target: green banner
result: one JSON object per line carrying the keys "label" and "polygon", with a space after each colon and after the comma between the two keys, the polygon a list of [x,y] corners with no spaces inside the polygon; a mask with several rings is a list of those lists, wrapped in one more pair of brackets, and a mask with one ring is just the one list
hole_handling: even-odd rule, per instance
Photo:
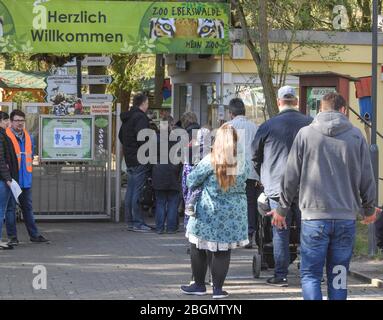
{"label": "green banner", "polygon": [[228,4],[222,3],[187,2],[183,3],[173,2],[112,1],[35,0],[0,0],[0,51],[5,52],[51,53],[71,52],[76,53],[159,53],[200,54],[223,54],[229,52],[229,20],[230,8]]}

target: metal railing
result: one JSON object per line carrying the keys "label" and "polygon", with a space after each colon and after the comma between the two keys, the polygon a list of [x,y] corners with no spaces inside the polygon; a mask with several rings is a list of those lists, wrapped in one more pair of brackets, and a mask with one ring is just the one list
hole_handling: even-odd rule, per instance
{"label": "metal railing", "polygon": [[[378,251],[377,250],[377,244],[375,232],[375,228],[374,224],[370,224],[368,227],[368,248],[369,256],[372,257],[376,255]],[[377,136],[383,139],[383,135],[376,130],[376,124],[375,122],[374,127],[358,113],[351,107],[349,107],[349,110],[354,113],[357,117],[359,119],[368,127],[374,132],[376,132],[376,134],[370,142],[369,140],[369,144],[374,145],[374,143],[376,148],[376,137]],[[380,205],[378,203],[378,190],[379,180],[383,180],[383,179],[378,176],[376,181],[377,187],[377,197],[376,201],[377,201],[376,205]],[[378,155],[375,161],[378,162]],[[376,121],[376,116],[372,118]],[[377,163],[377,167],[379,167],[379,163]],[[377,148],[376,150],[376,156],[377,154]],[[375,170],[374,168],[374,172],[376,176]],[[376,109],[375,107],[375,111],[376,113]]]}
{"label": "metal railing", "polygon": [[[372,125],[366,120],[356,111],[351,107],[348,107],[350,111],[356,115],[359,120],[360,120],[371,129],[372,127]],[[383,135],[378,131],[377,132],[376,131],[377,135],[377,136],[381,138],[382,139],[383,139]],[[383,178],[379,177],[378,179],[383,181]]]}

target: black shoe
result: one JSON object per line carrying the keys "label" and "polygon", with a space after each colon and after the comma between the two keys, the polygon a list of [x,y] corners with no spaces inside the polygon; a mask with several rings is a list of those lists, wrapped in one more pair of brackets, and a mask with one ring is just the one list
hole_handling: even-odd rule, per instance
{"label": "black shoe", "polygon": [[50,241],[41,235],[37,236],[39,237],[31,237],[30,240],[32,242],[39,243],[43,243],[48,242]]}
{"label": "black shoe", "polygon": [[253,234],[248,234],[249,243],[243,247],[246,249],[252,249],[253,247]]}
{"label": "black shoe", "polygon": [[200,296],[205,295],[207,294],[205,285],[199,286],[195,283],[192,284],[188,286],[184,285],[185,286],[181,286],[181,292],[188,295],[196,295]]}
{"label": "black shoe", "polygon": [[247,249],[252,249],[253,247],[252,241],[251,243],[250,241],[247,245],[246,244],[244,248]]}
{"label": "black shoe", "polygon": [[17,238],[10,238],[7,243],[8,245],[12,246],[16,246],[20,243],[19,242]]}
{"label": "black shoe", "polygon": [[133,231],[135,232],[148,233],[153,231],[154,230],[150,227],[145,225],[143,225],[139,227],[133,227]]}
{"label": "black shoe", "polygon": [[213,287],[213,294],[212,298],[214,299],[218,299],[225,298],[229,296],[228,292],[222,290],[222,288],[217,288]]}
{"label": "black shoe", "polygon": [[286,278],[279,278],[273,277],[266,280],[267,284],[280,287],[288,287],[288,282]]}

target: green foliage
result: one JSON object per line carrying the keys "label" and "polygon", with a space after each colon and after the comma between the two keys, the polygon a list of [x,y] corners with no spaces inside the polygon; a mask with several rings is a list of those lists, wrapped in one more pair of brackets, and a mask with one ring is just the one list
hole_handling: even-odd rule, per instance
{"label": "green foliage", "polygon": [[37,61],[29,59],[31,58],[31,54],[25,53],[2,53],[1,58],[4,62],[5,63],[5,67],[4,68],[8,70],[27,71],[45,71],[47,70],[47,66]]}
{"label": "green foliage", "polygon": [[[348,29],[342,31],[361,32],[371,32],[372,0],[319,0],[315,1],[307,0],[275,0],[273,1],[268,1],[268,18],[270,29],[291,30],[305,30],[328,31],[335,31],[332,23],[337,13],[333,13],[335,6],[344,6],[347,12],[349,23]],[[247,15],[247,21],[252,28],[257,28],[257,16],[258,10],[256,10],[259,5],[259,0],[243,0],[239,2],[243,5],[244,11]],[[382,12],[382,0],[378,1],[379,12]]]}
{"label": "green foliage", "polygon": [[33,95],[31,92],[25,91],[19,91],[21,92],[17,92],[13,97],[12,101],[16,103],[18,108],[21,109],[22,102],[28,101],[29,102],[37,102],[37,100]]}
{"label": "green foliage", "polygon": [[147,80],[154,77],[155,67],[155,56],[151,55],[142,55],[140,56],[136,54],[117,54],[119,55],[112,55],[113,63],[109,70],[114,79],[113,83],[108,87],[108,91],[118,97],[121,91],[125,91],[129,92],[134,91],[139,91],[141,88],[141,84],[142,80]]}

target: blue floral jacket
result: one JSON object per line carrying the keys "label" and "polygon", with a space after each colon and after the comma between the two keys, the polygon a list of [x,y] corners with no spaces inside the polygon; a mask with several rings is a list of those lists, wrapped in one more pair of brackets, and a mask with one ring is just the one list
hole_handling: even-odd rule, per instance
{"label": "blue floral jacket", "polygon": [[192,188],[202,186],[203,190],[196,208],[196,217],[190,217],[187,227],[187,231],[200,239],[208,241],[224,243],[232,243],[248,239],[248,224],[247,211],[246,188],[246,181],[250,172],[250,163],[244,160],[236,179],[236,183],[225,192],[219,186],[211,162],[209,154],[191,171],[187,178],[187,187]]}

